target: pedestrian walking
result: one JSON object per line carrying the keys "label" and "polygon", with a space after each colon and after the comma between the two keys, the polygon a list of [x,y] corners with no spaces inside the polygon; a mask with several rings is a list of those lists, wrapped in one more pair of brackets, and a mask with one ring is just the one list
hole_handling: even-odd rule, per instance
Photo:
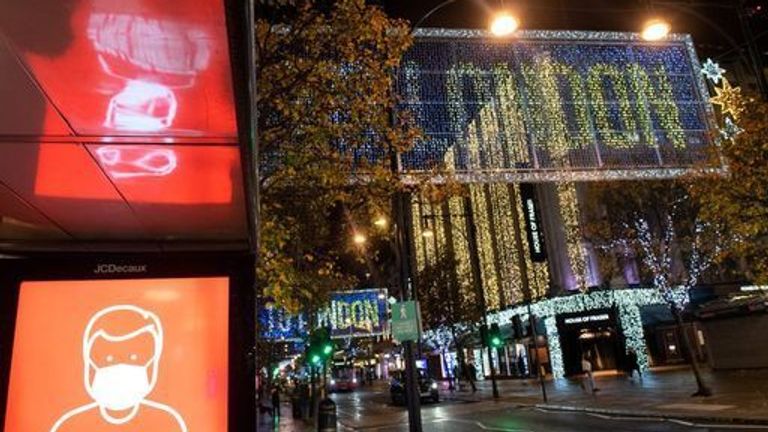
{"label": "pedestrian walking", "polygon": [[477,371],[475,365],[471,362],[467,365],[466,370],[466,378],[470,385],[472,389],[472,391],[474,394],[477,390],[475,383],[475,382]]}
{"label": "pedestrian walking", "polygon": [[630,379],[632,379],[635,371],[636,371],[640,380],[642,380],[642,374],[639,366],[637,354],[633,348],[630,348],[627,353],[627,363],[626,367],[627,369],[627,373]]}
{"label": "pedestrian walking", "polygon": [[279,420],[280,416],[280,400],[279,389],[277,386],[273,386],[271,393],[272,411],[272,416],[274,420]]}
{"label": "pedestrian walking", "polygon": [[452,373],[452,377],[451,378],[453,383],[452,388],[459,390],[461,389],[461,368],[459,363],[457,362],[453,367]]}
{"label": "pedestrian walking", "polygon": [[592,369],[592,365],[587,355],[582,355],[581,366],[583,374],[582,381],[582,388],[588,393],[592,394],[600,390],[595,386],[595,383]]}

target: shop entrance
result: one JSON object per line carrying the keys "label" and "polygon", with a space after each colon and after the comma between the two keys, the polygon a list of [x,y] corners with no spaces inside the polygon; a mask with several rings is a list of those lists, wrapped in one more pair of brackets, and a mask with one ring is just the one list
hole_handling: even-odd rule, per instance
{"label": "shop entrance", "polygon": [[585,312],[586,313],[562,315],[557,317],[558,328],[560,335],[564,366],[566,375],[575,375],[581,373],[581,362],[582,356],[587,355],[592,364],[593,371],[614,370],[619,368],[620,356],[623,351],[623,341],[619,335],[614,312],[608,309]]}

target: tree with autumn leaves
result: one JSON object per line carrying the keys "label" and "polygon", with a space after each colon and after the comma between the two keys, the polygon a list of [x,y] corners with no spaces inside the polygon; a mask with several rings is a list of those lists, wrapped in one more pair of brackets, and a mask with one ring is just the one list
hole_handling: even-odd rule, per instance
{"label": "tree with autumn leaves", "polygon": [[721,261],[727,259],[740,263],[747,278],[757,284],[768,284],[768,103],[756,100],[749,100],[739,116],[736,129],[731,136],[724,136],[713,158],[724,166],[724,170],[717,172],[709,171],[690,179],[690,189],[692,197],[700,203],[702,216],[705,221],[723,226],[728,235],[734,240],[729,248],[723,250]]}
{"label": "tree with autumn leaves", "polygon": [[312,1],[274,2],[259,8],[260,14],[255,25],[256,53],[260,206],[260,245],[257,275],[265,296],[291,311],[312,311],[325,304],[330,291],[353,287],[357,280],[341,264],[359,252],[351,240],[353,231],[370,228],[374,220],[382,215],[388,215],[392,196],[402,185],[390,168],[390,151],[403,152],[412,146],[418,134],[406,121],[393,124],[391,114],[396,102],[393,83],[394,73],[411,42],[410,29],[406,22],[390,18],[378,7],[366,5],[363,0],[339,0],[331,2]]}

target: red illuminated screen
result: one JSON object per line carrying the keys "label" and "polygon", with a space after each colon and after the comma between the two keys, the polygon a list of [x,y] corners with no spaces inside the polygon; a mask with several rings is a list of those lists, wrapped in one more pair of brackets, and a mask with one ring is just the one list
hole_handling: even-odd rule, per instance
{"label": "red illuminated screen", "polygon": [[51,133],[61,132],[57,111],[77,135],[105,136],[116,135],[206,136],[233,137],[236,133],[225,17],[222,0],[57,0],[66,3],[69,7],[59,7],[53,2],[15,2],[5,7],[7,14],[35,16],[29,8],[60,9],[55,11],[37,10],[37,15],[55,14],[44,19],[55,22],[44,28],[29,23],[26,35],[24,29],[12,33],[11,39],[56,109],[46,123]]}
{"label": "red illuminated screen", "polygon": [[28,282],[21,285],[11,369],[5,428],[9,432],[45,431],[50,432],[152,431],[162,432],[191,431],[222,432],[227,430],[228,354],[228,278],[192,278],[188,279]]}

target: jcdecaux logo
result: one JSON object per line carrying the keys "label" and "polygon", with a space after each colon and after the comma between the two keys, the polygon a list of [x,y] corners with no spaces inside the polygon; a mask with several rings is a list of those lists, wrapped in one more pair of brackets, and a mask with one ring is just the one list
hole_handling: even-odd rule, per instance
{"label": "jcdecaux logo", "polygon": [[130,274],[147,273],[147,264],[141,265],[130,265],[108,264],[98,264],[94,270],[94,274]]}

